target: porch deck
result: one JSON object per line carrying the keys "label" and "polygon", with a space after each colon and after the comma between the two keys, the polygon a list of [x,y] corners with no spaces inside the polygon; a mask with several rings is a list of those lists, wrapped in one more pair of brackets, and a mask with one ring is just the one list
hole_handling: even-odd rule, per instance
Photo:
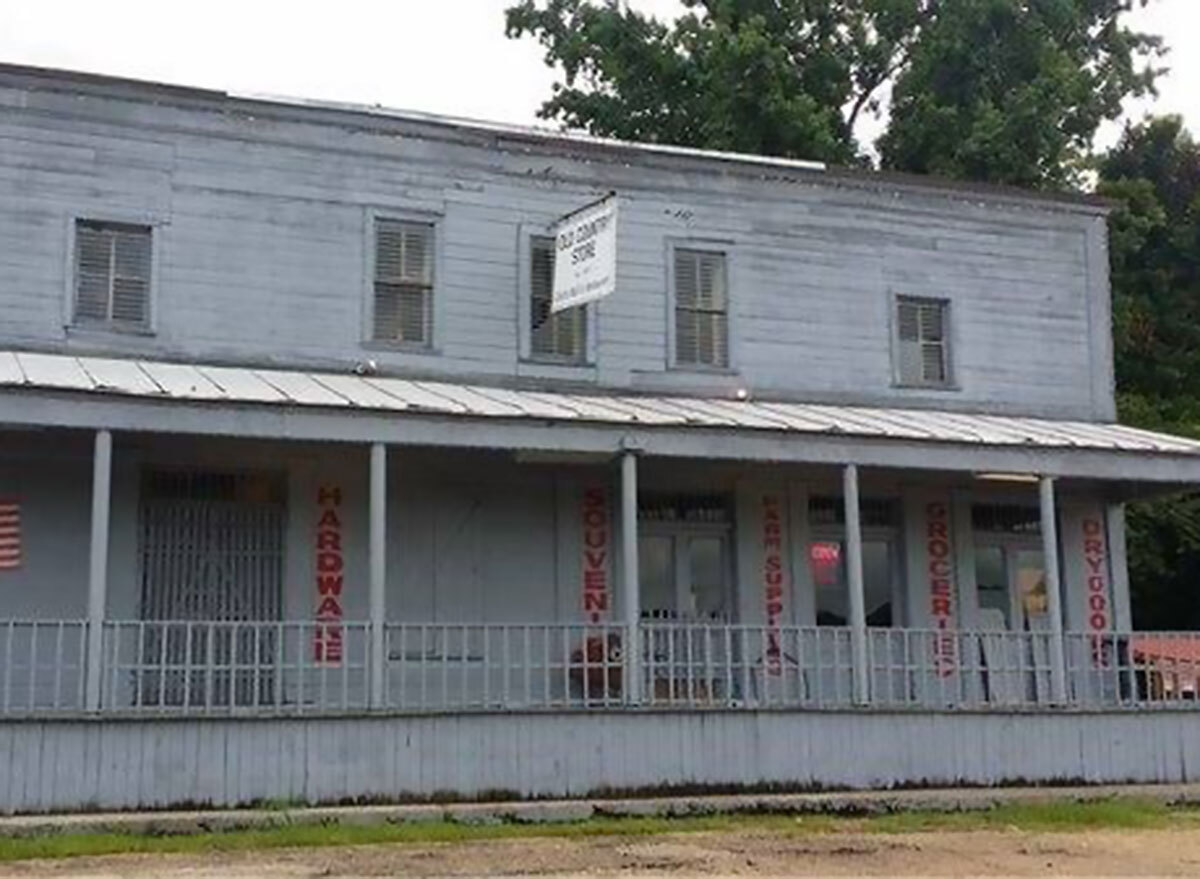
{"label": "porch deck", "polygon": [[[371,623],[144,621],[104,622],[100,708],[86,712],[87,621],[81,620],[0,620],[0,718],[49,718],[80,715],[240,715],[538,711],[555,710],[611,711],[642,708],[746,710],[897,709],[981,711],[1176,708],[1200,708],[1200,632],[1064,632],[1061,642],[1066,698],[1056,698],[1054,653],[1060,647],[1052,632],[964,631],[869,628],[866,640],[866,698],[856,697],[854,637],[851,628],[664,623],[642,623],[634,634],[639,649],[630,657],[624,624],[389,623],[384,627],[385,659],[377,671],[371,660]],[[382,700],[372,699],[374,675],[382,676]],[[628,686],[633,674],[641,686]]]}

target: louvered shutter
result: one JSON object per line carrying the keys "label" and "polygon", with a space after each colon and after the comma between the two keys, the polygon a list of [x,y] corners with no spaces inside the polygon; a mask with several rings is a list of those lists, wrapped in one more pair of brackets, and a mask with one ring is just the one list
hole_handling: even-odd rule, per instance
{"label": "louvered shutter", "polygon": [[949,382],[946,326],[946,302],[936,300],[899,299],[897,307],[900,379],[905,384],[928,385],[941,385]]}
{"label": "louvered shutter", "polygon": [[374,336],[376,340],[430,344],[432,315],[434,226],[428,223],[388,220],[378,220],[375,226]]}
{"label": "louvered shutter", "polygon": [[83,221],[76,224],[76,274],[74,319],[78,322],[98,322],[118,326],[141,327],[148,325],[151,269],[151,230],[147,227]]}
{"label": "louvered shutter", "polygon": [[582,362],[586,359],[587,315],[586,306],[578,306],[555,313],[551,312],[554,265],[554,238],[538,237],[531,240],[530,257],[530,353],[536,359],[572,362]]}
{"label": "louvered shutter", "polygon": [[678,249],[675,253],[674,263],[676,352],[676,362],[687,365],[700,365],[723,367],[728,366],[728,325],[725,257],[722,253]]}

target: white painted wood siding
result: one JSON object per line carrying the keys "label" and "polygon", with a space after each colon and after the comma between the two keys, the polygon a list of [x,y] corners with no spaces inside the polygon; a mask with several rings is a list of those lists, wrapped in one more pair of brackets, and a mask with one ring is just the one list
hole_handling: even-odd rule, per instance
{"label": "white painted wood siding", "polygon": [[509,792],[528,797],[559,797],[644,789],[756,787],[837,789],[1000,784],[1185,782],[1200,773],[1200,714],[1192,711],[1023,713],[803,712],[614,712],[479,714],[311,719],[72,720],[0,723],[0,813],[206,805],[235,806],[267,801],[314,803]]}
{"label": "white painted wood siding", "polygon": [[[876,189],[823,182],[819,173],[767,169],[722,173],[681,160],[647,162],[572,158],[426,123],[375,122],[359,114],[289,110],[246,102],[161,99],[155,104],[132,90],[85,94],[37,89],[0,71],[0,344],[61,351],[137,353],[170,358],[344,368],[371,357],[387,370],[503,381],[529,374],[594,382],[602,388],[723,393],[744,386],[758,395],[1103,419],[1112,416],[1111,365],[1103,219],[1094,213],[881,182]],[[612,188],[622,195],[618,292],[596,308],[596,363],[586,368],[533,368],[519,360],[519,311],[527,306],[517,264],[526,232]],[[66,328],[72,221],[80,217],[152,224],[156,264],[153,335],[118,334]],[[412,353],[367,343],[370,225],[377,216],[433,218],[438,239],[432,354]],[[718,373],[669,369],[667,271],[669,247],[718,244],[729,254],[731,371]],[[895,388],[891,351],[893,296],[897,293],[951,300],[955,390]]]}

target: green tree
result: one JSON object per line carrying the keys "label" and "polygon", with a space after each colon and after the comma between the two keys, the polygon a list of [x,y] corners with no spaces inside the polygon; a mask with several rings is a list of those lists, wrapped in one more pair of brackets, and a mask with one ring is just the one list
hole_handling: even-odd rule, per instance
{"label": "green tree", "polygon": [[534,35],[546,50],[546,64],[560,69],[563,77],[539,115],[602,136],[846,163],[859,159],[852,129],[859,114],[873,106],[872,101],[907,50],[926,0],[682,0],[688,11],[670,26],[612,2],[596,3],[585,0],[524,0],[507,11],[508,36]]}
{"label": "green tree", "polygon": [[1034,187],[1060,187],[1077,183],[1100,123],[1119,117],[1124,99],[1150,91],[1157,72],[1151,62],[1161,50],[1159,38],[1130,31],[1121,20],[1136,0],[957,0],[938,4],[936,15],[926,23],[895,83],[888,127],[878,143],[882,166],[900,170]]}
{"label": "green tree", "polygon": [[1140,0],[680,0],[687,12],[670,25],[628,9],[613,0],[522,0],[506,12],[509,37],[534,36],[544,48],[546,62],[563,76],[539,111],[543,117],[602,136],[849,163],[865,161],[853,132],[862,113],[876,110],[882,95],[893,92],[890,120],[879,144],[883,167],[1031,186],[1070,184],[1101,120],[1116,118],[1123,99],[1152,88],[1157,38],[1129,31],[1120,17]]}
{"label": "green tree", "polygon": [[[1184,129],[1179,117],[1162,117],[1127,129],[1120,143],[1100,162],[1098,190],[1116,203],[1110,222],[1115,354],[1121,419],[1127,423],[1200,438],[1200,148]],[[1130,574],[1137,625],[1160,628],[1180,628],[1200,626],[1200,496],[1192,495],[1130,506],[1129,515]]]}

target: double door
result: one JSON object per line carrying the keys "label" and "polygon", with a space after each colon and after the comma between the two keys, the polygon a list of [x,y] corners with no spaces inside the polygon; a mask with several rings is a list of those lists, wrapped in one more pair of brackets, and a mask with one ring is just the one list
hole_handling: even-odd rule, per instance
{"label": "double door", "polygon": [[[1020,703],[1049,696],[1052,643],[1050,639],[1049,602],[1043,553],[1038,538],[998,538],[978,540],[975,549],[978,627],[983,633],[979,640],[981,674],[979,684],[987,701],[995,703]],[[1005,633],[1030,633],[1018,637]]]}
{"label": "double door", "polygon": [[729,622],[732,618],[732,562],[728,529],[681,525],[677,526],[643,525],[639,538],[639,565],[642,618],[651,622]]}

